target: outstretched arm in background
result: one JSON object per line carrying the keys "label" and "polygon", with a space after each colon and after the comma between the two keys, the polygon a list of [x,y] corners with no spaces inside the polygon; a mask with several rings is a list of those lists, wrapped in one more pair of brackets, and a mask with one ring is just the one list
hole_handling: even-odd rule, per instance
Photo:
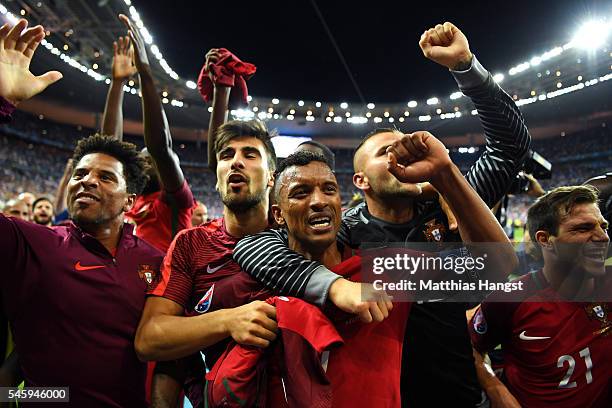
{"label": "outstretched arm in background", "polygon": [[113,43],[112,77],[106,101],[101,132],[104,135],[114,135],[119,141],[123,140],[123,116],[122,112],[123,98],[123,87],[128,79],[136,73],[136,68],[133,62],[133,49],[131,46],[129,36],[119,37],[118,41]]}
{"label": "outstretched arm in background", "polygon": [[65,167],[64,172],[56,190],[54,208],[55,206],[55,215],[62,213],[66,208],[66,197],[67,185],[70,179],[72,174],[73,166],[72,159],[68,159]]}
{"label": "outstretched arm in background", "polygon": [[124,15],[120,15],[120,20],[125,24],[134,47],[134,60],[139,76],[142,95],[142,101],[145,144],[152,158],[164,190],[168,192],[175,192],[181,188],[185,180],[178,157],[172,149],[172,139],[167,119],[161,101],[154,83],[154,79],[148,59],[145,44],[138,30],[133,27],[129,19]]}

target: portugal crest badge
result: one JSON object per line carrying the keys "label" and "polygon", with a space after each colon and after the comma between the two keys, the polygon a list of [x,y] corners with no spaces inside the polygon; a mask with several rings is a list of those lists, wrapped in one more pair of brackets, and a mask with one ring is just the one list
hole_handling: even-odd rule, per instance
{"label": "portugal crest badge", "polygon": [[608,335],[612,330],[612,321],[608,320],[609,307],[606,303],[600,302],[602,303],[592,303],[586,306],[585,305],[585,310],[590,320],[597,320],[601,323],[601,328],[593,333],[594,334]]}
{"label": "portugal crest badge", "polygon": [[446,229],[444,225],[440,223],[434,218],[425,224],[426,227],[424,231],[425,236],[428,242],[442,242],[446,233]]}
{"label": "portugal crest badge", "polygon": [[157,273],[153,267],[152,265],[144,264],[140,264],[138,267],[138,272],[140,279],[141,279],[146,282],[148,286],[151,286],[157,279]]}

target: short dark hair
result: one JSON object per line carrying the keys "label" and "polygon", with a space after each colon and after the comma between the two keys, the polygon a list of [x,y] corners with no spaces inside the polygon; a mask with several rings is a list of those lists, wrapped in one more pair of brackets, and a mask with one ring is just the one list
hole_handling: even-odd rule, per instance
{"label": "short dark hair", "polygon": [[310,145],[320,149],[322,153],[325,157],[331,169],[335,171],[335,155],[331,149],[327,146],[319,142],[312,140],[308,140],[298,144],[298,148],[303,145]]}
{"label": "short dark hair", "polygon": [[273,190],[276,203],[279,202],[280,184],[281,175],[288,169],[292,167],[299,166],[297,167],[305,166],[312,162],[317,161],[326,164],[333,173],[333,170],[327,158],[322,154],[310,151],[299,151],[292,154],[280,162],[275,174],[275,182]]}
{"label": "short dark hair", "polygon": [[122,163],[127,186],[127,192],[131,194],[140,194],[148,181],[147,170],[149,166],[146,160],[140,153],[136,145],[126,142],[120,141],[111,136],[104,136],[99,134],[95,134],[79,141],[74,151],[73,158],[73,163],[77,163],[86,155],[94,153],[102,153],[113,157]]}
{"label": "short dark hair", "polygon": [[357,153],[368,140],[373,137],[379,134],[384,133],[401,133],[401,131],[396,128],[377,128],[367,134],[363,137],[358,145],[355,149],[353,153],[353,163],[354,171],[357,171],[355,158],[356,158]]}
{"label": "short dark hair", "polygon": [[275,132],[269,132],[264,123],[258,120],[243,121],[237,120],[233,120],[225,123],[219,127],[216,133],[214,149],[216,154],[220,152],[224,147],[228,145],[231,140],[242,137],[253,137],[262,141],[268,156],[268,166],[271,171],[274,171],[276,167],[276,155],[274,147],[270,139],[275,136]]}
{"label": "short dark hair", "polygon": [[556,188],[538,198],[536,202],[529,208],[527,222],[531,239],[535,242],[535,233],[540,230],[546,231],[553,235],[557,235],[559,225],[562,219],[569,214],[576,205],[581,204],[598,203],[598,190],[592,186],[588,185],[580,186],[565,186]]}
{"label": "short dark hair", "polygon": [[49,202],[52,206],[53,208],[53,202],[50,198],[45,196],[40,196],[42,197],[38,197],[33,203],[32,206],[32,210],[35,208],[38,202],[45,201]]}

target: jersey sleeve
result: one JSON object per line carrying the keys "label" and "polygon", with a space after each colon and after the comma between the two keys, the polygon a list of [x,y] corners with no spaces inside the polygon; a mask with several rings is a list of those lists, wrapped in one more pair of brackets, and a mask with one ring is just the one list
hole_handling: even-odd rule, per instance
{"label": "jersey sleeve", "polygon": [[490,73],[474,57],[471,68],[465,71],[452,71],[461,91],[473,101],[485,134],[485,150],[468,172],[465,177],[489,207],[494,206],[507,192],[528,155],[531,143],[531,138],[523,117],[515,102],[493,79]]}
{"label": "jersey sleeve", "polygon": [[242,269],[267,287],[279,294],[301,298],[321,306],[325,304],[330,285],[340,277],[318,262],[310,260],[288,248],[287,234],[285,230],[268,230],[244,238],[238,242],[234,250],[233,257]]}
{"label": "jersey sleeve", "polygon": [[0,278],[4,283],[10,278],[14,276],[18,265],[25,259],[26,243],[25,239],[18,226],[18,222],[12,218],[0,214],[0,258],[4,264],[2,268],[1,267],[3,274],[0,274]]}
{"label": "jersey sleeve", "polygon": [[192,252],[194,252],[190,241],[189,230],[184,230],[177,235],[171,244],[165,257],[162,264],[160,280],[154,288],[147,293],[150,295],[167,298],[186,308],[191,294],[194,281],[194,270],[190,261]]}
{"label": "jersey sleeve", "polygon": [[187,209],[193,207],[195,201],[191,190],[186,180],[184,180],[183,185],[177,191],[173,192],[169,192],[165,190],[162,191],[161,200],[170,205],[175,205],[177,209]]}
{"label": "jersey sleeve", "polygon": [[487,352],[493,350],[497,346],[509,340],[512,330],[512,314],[517,304],[512,303],[496,302],[488,302],[484,301],[480,306],[469,322],[469,331],[474,348],[480,352]]}

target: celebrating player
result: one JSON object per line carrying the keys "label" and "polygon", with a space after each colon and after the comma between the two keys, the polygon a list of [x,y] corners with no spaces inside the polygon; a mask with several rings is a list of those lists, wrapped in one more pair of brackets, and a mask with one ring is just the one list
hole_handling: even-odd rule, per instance
{"label": "celebrating player", "polygon": [[[471,98],[476,107],[485,132],[486,146],[484,152],[465,177],[490,208],[498,202],[510,186],[528,152],[531,139],[520,112],[511,97],[504,92],[472,54],[465,35],[449,22],[426,31],[419,42],[425,56],[450,70],[462,91]],[[367,135],[355,152],[353,182],[364,194],[366,202],[346,212],[338,239],[343,244],[357,248],[363,242],[459,241],[458,234],[450,232],[447,220],[438,203],[422,203],[417,200],[422,190],[419,185],[399,182],[388,170],[386,152],[390,146],[406,137],[395,129],[381,129]],[[402,374],[402,399],[409,406],[426,406],[431,405],[473,407],[481,402],[481,393],[476,374],[465,317],[466,304],[436,302],[413,305],[408,322],[404,348]],[[319,263],[310,261],[288,250],[283,233],[269,231],[241,240],[236,247],[235,258],[242,268],[268,286],[284,294],[304,298],[323,307],[328,300],[344,310],[354,312],[353,306],[345,288],[346,282]],[[432,392],[431,384],[444,384],[445,392]]]}
{"label": "celebrating player", "polygon": [[[145,365],[139,361],[133,348],[133,337],[144,304],[146,288],[155,278],[162,260],[162,253],[133,235],[131,226],[123,222],[124,213],[133,206],[136,194],[140,193],[146,181],[145,164],[133,145],[97,135],[80,141],[74,153],[74,170],[68,186],[68,208],[74,223],[67,227],[49,228],[0,215],[0,256],[6,263],[2,270],[1,283],[3,302],[13,332],[21,370],[27,386],[69,386],[69,406],[81,407],[108,406],[145,407],[144,381]],[[13,110],[17,104],[37,94],[62,77],[59,72],[52,71],[36,78],[29,70],[29,65],[33,54],[45,35],[43,27],[37,26],[26,30],[27,22],[21,19],[13,28],[5,24],[0,30],[0,101],[4,115]]]}
{"label": "celebrating player", "polygon": [[[504,357],[503,385],[483,366],[479,367],[479,375],[493,387],[508,387],[497,393],[507,403],[517,401],[521,406],[537,408],[555,406],[564,408],[595,407],[609,407],[612,403],[610,380],[612,376],[612,328],[610,294],[610,287],[597,285],[605,275],[605,261],[609,240],[606,230],[608,226],[598,207],[597,190],[590,186],[558,187],[543,196],[529,209],[527,221],[532,239],[539,248],[544,260],[544,268],[521,277],[525,288],[520,300],[496,292],[481,305],[469,324],[474,347],[478,352],[487,353],[501,343]],[[574,301],[581,298],[601,301]]]}

